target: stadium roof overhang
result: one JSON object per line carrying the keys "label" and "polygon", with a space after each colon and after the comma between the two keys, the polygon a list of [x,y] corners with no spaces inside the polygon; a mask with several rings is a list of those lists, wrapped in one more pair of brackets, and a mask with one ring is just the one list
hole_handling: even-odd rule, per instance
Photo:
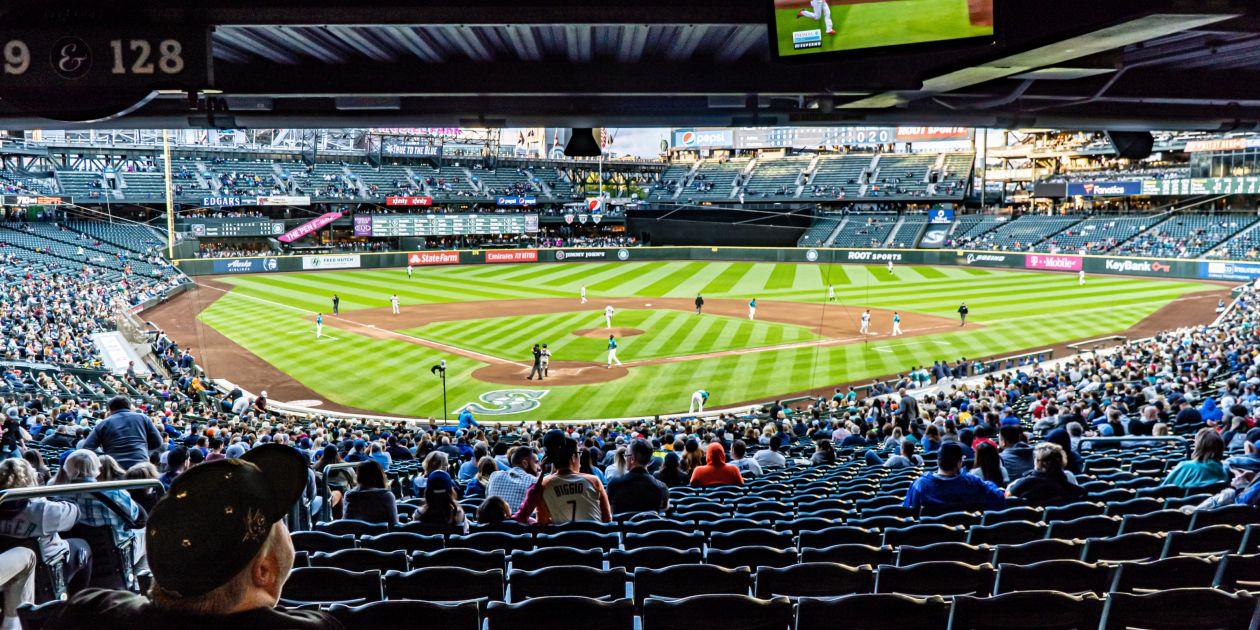
{"label": "stadium roof overhang", "polygon": [[1243,1],[1113,0],[1003,1],[999,15],[1000,40],[997,45],[916,53],[858,55],[821,63],[780,62],[772,57],[767,29],[771,0],[636,0],[629,2],[550,0],[470,0],[442,5],[380,0],[353,3],[316,0],[224,0],[190,3],[173,0],[151,0],[121,12],[95,1],[63,0],[55,10],[7,2],[0,12],[0,46],[17,32],[77,36],[76,23],[109,33],[111,22],[152,33],[155,42],[167,32],[203,32],[208,39],[206,74],[192,83],[156,92],[139,85],[89,90],[69,84],[22,85],[0,71],[0,127],[216,127],[223,128],[447,125],[454,126],[745,126],[892,123],[1005,127],[1253,129],[1260,125],[1260,5]]}

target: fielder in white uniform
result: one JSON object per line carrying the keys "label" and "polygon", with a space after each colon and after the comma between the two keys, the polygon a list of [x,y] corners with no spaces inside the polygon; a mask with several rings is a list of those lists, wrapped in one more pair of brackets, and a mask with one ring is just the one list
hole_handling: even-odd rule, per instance
{"label": "fielder in white uniform", "polygon": [[900,316],[898,312],[894,312],[892,323],[892,335],[895,336],[903,334],[901,328],[901,320]]}
{"label": "fielder in white uniform", "polygon": [[587,303],[586,291],[586,287],[582,286],[580,290],[581,304]]}
{"label": "fielder in white uniform", "polygon": [[709,397],[709,393],[704,390],[697,390],[692,395],[689,413],[697,413],[697,407],[699,412],[703,414],[704,408],[704,404]]}
{"label": "fielder in white uniform", "polygon": [[615,313],[615,309],[611,305],[607,305],[604,312],[606,320],[606,328],[611,328],[611,319],[614,313]]}
{"label": "fielder in white uniform", "polygon": [[1085,282],[1085,274],[1083,270],[1081,270],[1078,275],[1078,285],[1080,286],[1084,286]]}
{"label": "fielder in white uniform", "polygon": [[610,369],[614,362],[618,366],[623,365],[617,357],[617,343],[613,335],[609,335],[607,348],[608,350],[608,362],[606,367]]}
{"label": "fielder in white uniform", "polygon": [[861,316],[860,323],[860,334],[867,335],[869,331],[870,317],[870,311],[866,310]]}
{"label": "fielder in white uniform", "polygon": [[797,18],[803,17],[814,20],[823,19],[827,34],[834,35],[835,31],[833,25],[830,8],[826,0],[811,0],[811,11],[802,10],[798,11]]}
{"label": "fielder in white uniform", "polygon": [[828,302],[836,302],[836,295],[834,285],[828,285]]}
{"label": "fielder in white uniform", "polygon": [[392,295],[390,300],[392,308],[392,313],[396,315],[400,313],[399,306],[399,297],[395,294]]}
{"label": "fielder in white uniform", "polygon": [[892,260],[887,261],[887,269],[889,273],[889,274],[893,274],[894,270],[894,265]]}
{"label": "fielder in white uniform", "polygon": [[410,280],[413,276],[413,266],[410,264],[408,264],[407,269],[407,275]]}

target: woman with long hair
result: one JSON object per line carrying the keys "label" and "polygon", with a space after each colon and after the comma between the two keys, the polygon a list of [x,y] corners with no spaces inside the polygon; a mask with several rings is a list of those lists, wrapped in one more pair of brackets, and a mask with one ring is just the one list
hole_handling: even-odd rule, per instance
{"label": "woman with long hair", "polygon": [[485,499],[476,512],[476,521],[481,525],[497,523],[505,521],[511,518],[510,508],[504,499],[498,496],[493,496]]}
{"label": "woman with long hair", "polygon": [[1210,486],[1230,481],[1230,474],[1223,462],[1225,445],[1220,435],[1214,429],[1206,427],[1197,431],[1193,450],[1190,459],[1180,462],[1160,485],[1188,488],[1196,488]]}
{"label": "woman with long hair", "polygon": [[397,524],[398,516],[395,497],[388,487],[388,482],[383,468],[377,460],[369,459],[359,463],[357,467],[357,484],[355,488],[347,492],[344,497],[344,518],[360,520],[373,523],[386,523],[392,526]]}
{"label": "woman with long hair", "polygon": [[613,464],[605,469],[604,474],[605,479],[609,482],[626,474],[627,470],[626,457],[626,447],[622,446],[617,448],[614,454]]}
{"label": "woman with long hair", "polygon": [[108,455],[99,455],[101,469],[98,481],[116,481],[125,479],[126,472],[118,463],[114,458]]}
{"label": "woman with long hair", "polygon": [[689,472],[682,469],[681,464],[681,459],[677,453],[671,451],[666,454],[664,458],[662,467],[660,471],[655,474],[656,478],[668,487],[688,486],[689,482]]}
{"label": "woman with long hair", "polygon": [[50,469],[45,463],[41,453],[35,449],[28,449],[22,453],[23,459],[30,463],[36,474],[38,485],[43,485],[47,484],[52,475]]}
{"label": "woman with long hair", "polygon": [[489,479],[492,474],[498,470],[498,466],[493,457],[486,455],[481,458],[477,463],[476,472],[474,476],[468,483],[465,488],[465,498],[486,498],[488,493]]}
{"label": "woman with long hair", "polygon": [[688,438],[685,443],[685,450],[682,463],[683,467],[688,473],[705,464],[704,452],[700,449],[699,441],[694,438]]}
{"label": "woman with long hair", "polygon": [[355,483],[355,475],[351,469],[345,468],[330,471],[327,480],[323,478],[325,468],[337,464],[343,463],[337,445],[331,441],[326,444],[320,457],[313,466],[317,479],[324,482],[329,492],[330,502],[333,518],[340,518],[342,511],[342,498]]}
{"label": "woman with long hair", "polygon": [[418,513],[416,520],[423,523],[462,529],[464,533],[468,533],[469,525],[462,508],[459,504],[454,482],[445,470],[436,470],[427,475],[424,491],[425,504]]}
{"label": "woman with long hair", "polygon": [[816,451],[811,458],[811,465],[817,466],[834,464],[836,461],[836,454],[829,439],[823,439],[816,442]]}
{"label": "woman with long hair", "polygon": [[1068,461],[1067,455],[1061,446],[1052,442],[1043,442],[1035,447],[1035,467],[1033,471],[1011,483],[1008,489],[1010,495],[1024,499],[1033,505],[1037,505],[1062,501],[1080,499],[1086,496],[1086,491],[1071,480],[1065,472]]}
{"label": "woman with long hair", "polygon": [[603,472],[593,465],[592,459],[591,450],[586,448],[581,448],[578,453],[579,459],[579,468],[578,472],[582,474],[592,475],[598,478],[602,484],[606,484],[606,479]]}
{"label": "woman with long hair", "polygon": [[1009,480],[1009,475],[1002,463],[998,450],[990,440],[978,441],[974,447],[975,453],[974,467],[969,471],[973,475],[992,482],[999,487],[1005,487]]}

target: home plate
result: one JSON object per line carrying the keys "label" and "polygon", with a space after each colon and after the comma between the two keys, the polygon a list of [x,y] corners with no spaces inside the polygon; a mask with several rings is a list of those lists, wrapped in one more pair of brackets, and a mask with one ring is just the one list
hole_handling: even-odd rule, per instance
{"label": "home plate", "polygon": [[646,307],[650,307],[653,306],[649,303],[648,303],[644,306]]}

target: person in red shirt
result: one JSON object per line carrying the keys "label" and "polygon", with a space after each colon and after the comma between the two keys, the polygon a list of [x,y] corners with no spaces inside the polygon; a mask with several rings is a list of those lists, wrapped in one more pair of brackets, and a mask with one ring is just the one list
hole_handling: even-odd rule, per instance
{"label": "person in red shirt", "polygon": [[721,444],[715,442],[708,445],[706,452],[706,464],[695,468],[691,476],[690,485],[694,487],[703,487],[719,485],[743,485],[744,481],[737,467],[726,463],[725,450]]}

